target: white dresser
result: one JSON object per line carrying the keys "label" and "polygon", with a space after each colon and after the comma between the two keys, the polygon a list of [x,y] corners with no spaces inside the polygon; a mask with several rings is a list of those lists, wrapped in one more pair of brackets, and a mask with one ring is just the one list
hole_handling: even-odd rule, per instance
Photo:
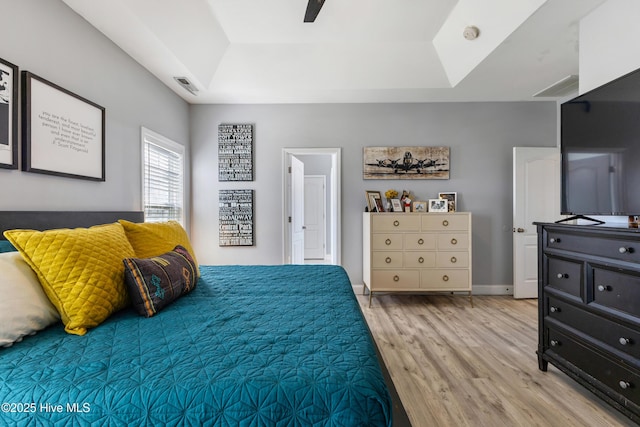
{"label": "white dresser", "polygon": [[467,292],[472,305],[472,241],[471,212],[456,212],[454,213],[363,213],[363,282],[370,292],[369,305],[374,292]]}

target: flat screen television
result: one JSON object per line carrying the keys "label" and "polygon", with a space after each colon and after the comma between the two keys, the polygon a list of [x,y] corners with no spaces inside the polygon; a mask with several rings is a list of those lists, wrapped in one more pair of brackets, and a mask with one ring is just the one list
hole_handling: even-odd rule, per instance
{"label": "flat screen television", "polygon": [[561,105],[562,206],[562,215],[585,216],[623,216],[640,215],[640,69],[566,102]]}

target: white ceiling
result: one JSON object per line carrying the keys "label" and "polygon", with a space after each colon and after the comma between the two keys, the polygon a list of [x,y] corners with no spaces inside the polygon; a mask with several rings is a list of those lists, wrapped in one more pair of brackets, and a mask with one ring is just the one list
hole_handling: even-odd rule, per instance
{"label": "white ceiling", "polygon": [[[579,20],[606,0],[327,0],[314,23],[302,23],[308,0],[62,0],[189,103],[276,103],[510,101],[534,100],[533,95],[570,75],[578,74],[578,50]],[[480,28],[480,36],[471,42],[463,37],[463,30],[468,24]],[[178,76],[187,78],[199,91],[193,96],[173,79]]]}

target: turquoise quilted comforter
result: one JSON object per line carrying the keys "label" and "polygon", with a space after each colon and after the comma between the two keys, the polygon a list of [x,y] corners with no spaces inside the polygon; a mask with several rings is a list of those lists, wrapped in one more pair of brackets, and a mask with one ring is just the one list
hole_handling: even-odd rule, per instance
{"label": "turquoise quilted comforter", "polygon": [[391,402],[369,334],[344,269],[333,266],[201,266],[202,277],[193,292],[181,298],[152,318],[139,317],[132,309],[123,310],[84,336],[67,335],[60,324],[0,351],[0,425],[90,426],[155,426],[159,425],[222,426],[391,426]]}

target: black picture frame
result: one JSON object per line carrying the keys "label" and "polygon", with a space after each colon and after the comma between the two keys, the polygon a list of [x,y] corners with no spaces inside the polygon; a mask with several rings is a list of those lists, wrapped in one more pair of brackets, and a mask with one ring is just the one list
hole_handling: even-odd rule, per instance
{"label": "black picture frame", "polygon": [[0,168],[7,169],[18,169],[18,100],[19,70],[17,66],[1,58],[0,59]]}
{"label": "black picture frame", "polygon": [[96,181],[105,181],[105,108],[28,71],[22,71],[22,167],[23,171]]}

